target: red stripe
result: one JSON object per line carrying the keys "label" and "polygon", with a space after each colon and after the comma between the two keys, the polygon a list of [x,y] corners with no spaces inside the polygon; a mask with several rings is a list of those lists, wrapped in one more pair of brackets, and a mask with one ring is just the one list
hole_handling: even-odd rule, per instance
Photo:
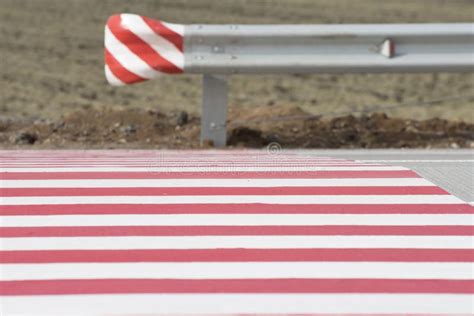
{"label": "red stripe", "polygon": [[0,157],[11,159],[32,159],[36,158],[45,159],[67,158],[71,159],[90,158],[98,159],[113,158],[134,158],[137,154],[141,157],[150,157],[177,158],[181,159],[185,158],[196,159],[200,159],[204,157],[209,157],[212,159],[231,159],[237,157],[241,157],[247,160],[252,159],[256,160],[265,159],[277,160],[281,159],[308,160],[318,161],[323,160],[335,160],[356,161],[353,159],[340,158],[324,156],[301,155],[293,152],[289,152],[274,154],[270,154],[259,149],[255,150],[243,149],[236,150],[230,149],[226,152],[213,150],[205,151],[200,149],[194,150],[185,149],[183,150],[170,150],[162,151],[158,154],[153,150],[87,150],[87,152],[79,150],[67,150],[60,152],[57,150],[31,150],[4,150],[0,153]]}
{"label": "red stripe", "polygon": [[339,235],[378,236],[382,235],[405,236],[416,236],[420,235],[433,236],[474,236],[474,226],[361,226],[341,226],[329,225],[327,226],[185,226],[87,226],[65,227],[6,227],[0,228],[0,237],[89,237],[93,236],[97,237],[122,236],[249,236],[272,235],[295,236],[324,235]]}
{"label": "red stripe", "polygon": [[[282,156],[278,156],[260,155],[256,156],[251,154],[241,155],[194,155],[188,151],[183,150],[184,154],[178,155],[166,154],[168,153],[153,155],[147,154],[141,151],[137,151],[140,159],[150,158],[148,159],[158,158],[173,162],[176,160],[183,161],[212,161],[210,162],[221,161],[246,162],[254,162],[258,163],[263,162],[272,162],[276,163],[280,162],[315,162],[319,163],[330,162],[337,162],[366,164],[366,162],[347,159],[330,158],[308,157]],[[7,161],[22,162],[28,162],[35,163],[39,161],[84,161],[112,161],[135,161],[137,157],[124,155],[108,156],[106,154],[96,155],[88,155],[86,152],[84,155],[68,156],[55,155],[43,156],[35,156],[13,157],[5,156],[0,154],[0,157],[7,159]],[[377,162],[367,162],[370,164],[381,164]]]}
{"label": "red stripe", "polygon": [[158,35],[165,38],[175,46],[182,52],[184,51],[183,42],[183,37],[182,35],[175,32],[167,27],[162,23],[159,21],[155,20],[142,16],[142,18],[147,25]]}
{"label": "red stripe", "polygon": [[[281,160],[284,161],[310,162],[339,161],[365,163],[364,161],[357,161],[352,159],[324,158],[312,156],[311,157],[305,156],[277,155],[269,155],[261,151],[261,154],[255,154],[255,152],[250,152],[242,151],[244,154],[223,154],[219,153],[215,154],[199,155],[192,151],[186,150],[180,150],[178,154],[173,154],[168,151],[158,154],[154,151],[138,150],[132,150],[133,154],[129,154],[125,151],[115,150],[120,153],[115,155],[109,155],[106,151],[90,153],[84,153],[72,150],[73,155],[61,155],[61,153],[55,153],[51,151],[44,155],[39,155],[25,156],[21,150],[13,154],[17,156],[7,155],[2,155],[0,152],[0,157],[12,161],[29,161],[33,162],[49,160],[56,160],[60,159],[71,160],[92,159],[96,160],[117,159],[129,160],[133,161],[136,158],[144,159],[148,158],[153,159],[177,159],[183,161],[192,160],[204,160],[209,159],[212,161],[241,161],[252,161],[257,162],[264,161],[272,161],[277,162]],[[232,153],[232,148],[228,150]],[[133,155],[136,153],[138,156]]]}
{"label": "red stripe", "polygon": [[182,73],[182,69],[181,69],[163,57],[146,42],[122,25],[122,23],[120,15],[115,15],[110,17],[107,23],[110,30],[119,41],[121,42],[136,55],[154,69],[161,72],[170,73]]}
{"label": "red stripe", "polygon": [[215,172],[211,171],[203,172],[155,172],[151,171],[147,172],[67,172],[0,172],[0,178],[4,180],[35,180],[58,179],[187,179],[212,179],[216,178],[229,179],[265,179],[278,178],[289,179],[298,178],[315,179],[338,178],[418,178],[421,177],[411,170],[390,170],[386,171],[290,171],[248,172]]}
{"label": "red stripe", "polygon": [[29,196],[156,196],[163,195],[167,196],[194,195],[204,196],[209,195],[313,195],[446,195],[450,194],[438,187],[434,186],[406,186],[404,187],[148,187],[136,188],[132,187],[122,188],[3,188],[0,192],[0,196],[8,197]]}
{"label": "red stripe", "polygon": [[105,50],[105,62],[109,67],[109,68],[114,75],[120,80],[125,83],[128,84],[136,83],[145,81],[146,79],[139,76],[131,72],[121,65],[119,61],[113,57],[113,56],[106,48]]}
{"label": "red stripe", "polygon": [[209,249],[161,250],[47,250],[17,251],[0,251],[0,263],[60,263],[141,262],[474,262],[474,249],[468,249]]}
{"label": "red stripe", "polygon": [[282,161],[266,160],[258,161],[250,160],[246,161],[239,158],[232,160],[195,160],[191,159],[187,160],[181,160],[176,158],[166,159],[155,159],[151,158],[145,159],[119,159],[115,160],[97,159],[77,159],[35,160],[4,161],[0,162],[2,166],[8,165],[21,166],[40,166],[47,164],[66,166],[75,165],[85,165],[89,167],[92,165],[113,164],[123,165],[124,164],[140,164],[145,166],[149,166],[152,164],[168,166],[169,165],[173,166],[185,164],[187,166],[209,165],[216,166],[223,165],[236,166],[234,165],[243,166],[321,166],[387,166],[374,163],[367,164],[363,163],[332,161]]}
{"label": "red stripe", "polygon": [[92,294],[171,293],[287,293],[417,293],[474,294],[474,280],[456,280],[384,279],[218,279],[205,279],[201,280],[189,279],[89,279],[77,280],[39,280],[17,281],[0,281],[0,295],[59,295]]}
{"label": "red stripe", "polygon": [[78,204],[70,204],[59,205],[0,205],[0,215],[20,216],[31,215],[49,215],[112,214],[474,214],[474,207],[467,204],[361,204],[356,205],[346,204],[310,205],[292,204],[86,204],[82,205]]}

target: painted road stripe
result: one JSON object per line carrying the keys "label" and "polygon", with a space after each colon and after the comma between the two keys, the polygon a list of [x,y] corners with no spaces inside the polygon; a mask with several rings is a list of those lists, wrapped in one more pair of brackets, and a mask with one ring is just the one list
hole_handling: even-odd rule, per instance
{"label": "painted road stripe", "polygon": [[[342,168],[349,167],[380,167],[384,165],[376,164],[307,164],[309,163],[299,164],[294,163],[286,164],[233,164],[229,163],[227,164],[194,164],[186,165],[186,168],[226,168],[231,171],[236,168],[257,168],[261,167],[270,168],[284,168],[282,167],[295,168],[299,167],[301,168],[312,167],[325,168],[338,167]],[[83,168],[91,168],[91,164],[47,164],[43,165],[29,164],[25,165],[9,164],[1,164],[0,168],[5,169],[14,169],[18,170],[27,168],[28,169],[42,169],[46,166],[49,168],[59,169],[64,168],[78,169]],[[94,168],[115,168],[119,169],[140,168],[175,168],[180,166],[180,164],[172,165],[168,165],[153,163],[148,164],[144,163],[136,164],[132,163],[120,164],[98,164],[94,163]]]}
{"label": "painted road stripe", "polygon": [[378,248],[374,249],[364,248],[349,248],[339,249],[317,248],[300,249],[286,248],[269,249],[241,248],[229,249],[156,249],[134,250],[127,249],[113,250],[44,250],[0,251],[0,263],[10,264],[33,263],[37,264],[50,263],[88,263],[95,262],[99,263],[138,262],[415,262],[461,262],[474,263],[474,249],[416,249]]}
{"label": "painted road stripe", "polygon": [[25,227],[86,226],[218,226],[272,226],[276,225],[289,226],[353,225],[400,226],[417,226],[438,225],[443,226],[474,225],[474,215],[470,214],[358,214],[267,214],[169,214],[152,215],[144,214],[138,215],[126,214],[124,215],[75,215],[27,216],[0,216],[1,227]]}
{"label": "painted road stripe", "polygon": [[55,161],[59,160],[64,161],[80,160],[88,161],[92,160],[103,161],[125,161],[154,159],[166,161],[188,161],[192,162],[199,161],[269,161],[314,161],[354,161],[356,160],[342,158],[322,156],[277,155],[269,155],[262,152],[256,154],[226,155],[225,152],[203,155],[196,155],[183,150],[180,154],[170,154],[167,150],[166,154],[162,151],[153,151],[149,152],[133,151],[128,155],[110,155],[104,154],[92,155],[88,154],[88,150],[72,155],[65,155],[58,151],[56,153],[45,155],[25,155],[21,153],[9,155],[2,151],[0,157],[13,161]]}
{"label": "painted road stripe", "polygon": [[474,226],[462,226],[458,225],[446,226],[437,225],[433,226],[422,225],[414,226],[387,226],[359,225],[345,226],[339,225],[287,226],[279,225],[277,226],[60,226],[53,227],[49,226],[45,227],[4,227],[0,228],[0,237],[63,237],[122,236],[235,236],[286,235],[302,236],[307,235],[344,235],[348,236],[355,235],[365,236],[390,235],[413,236],[417,235],[444,236],[474,236]]}
{"label": "painted road stripe", "polygon": [[0,188],[100,188],[104,187],[109,188],[130,188],[153,187],[216,187],[220,188],[225,187],[279,187],[283,186],[290,187],[336,187],[345,186],[364,187],[391,186],[395,187],[416,186],[434,186],[434,184],[423,178],[401,178],[396,180],[383,178],[347,179],[254,179],[250,178],[246,179],[218,179],[149,179],[145,180],[137,179],[124,179],[121,181],[106,179],[94,179],[86,180],[82,179],[70,180],[52,179],[54,180],[0,180]]}
{"label": "painted road stripe", "polygon": [[211,157],[190,157],[190,159],[174,157],[162,157],[158,156],[154,157],[150,156],[151,157],[138,157],[135,159],[131,157],[125,158],[116,157],[106,158],[85,157],[81,159],[79,158],[59,158],[55,157],[47,158],[22,158],[18,157],[6,158],[1,162],[22,163],[29,163],[34,164],[38,163],[42,164],[47,162],[60,164],[77,163],[81,164],[84,162],[88,163],[92,162],[103,163],[126,163],[128,162],[133,163],[137,162],[142,163],[146,163],[153,162],[175,164],[182,162],[186,164],[201,163],[221,163],[250,164],[269,163],[276,164],[280,163],[287,164],[292,162],[297,163],[349,163],[364,164],[364,162],[360,160],[326,158],[328,159],[312,158],[308,158],[302,157],[298,158],[286,157],[252,157],[248,158],[242,157],[236,157],[232,159],[232,157],[213,158]]}
{"label": "painted road stripe", "polygon": [[177,167],[181,166],[192,167],[204,167],[208,166],[221,167],[233,166],[240,167],[269,167],[314,166],[387,166],[382,164],[368,163],[349,161],[290,161],[286,162],[282,161],[266,161],[256,162],[228,161],[208,161],[206,160],[193,162],[187,161],[174,161],[146,160],[142,161],[138,160],[134,161],[93,161],[95,160],[87,161],[80,160],[76,161],[26,161],[22,162],[8,161],[4,161],[0,162],[0,166],[7,167],[10,165],[16,167],[48,167],[52,166],[56,167],[60,166],[67,167],[79,166],[88,167],[94,166],[105,167],[123,167],[129,165],[132,167],[138,167],[143,166],[147,167],[151,166],[158,167]]}
{"label": "painted road stripe", "polygon": [[58,158],[50,159],[34,158],[28,159],[1,157],[1,165],[14,165],[21,166],[36,165],[40,166],[57,165],[62,165],[66,166],[73,165],[99,166],[104,165],[116,165],[120,166],[129,164],[132,165],[153,165],[158,167],[163,166],[185,166],[189,167],[205,165],[226,166],[230,165],[253,166],[289,166],[293,165],[298,166],[338,165],[379,166],[392,166],[391,164],[375,162],[367,162],[355,160],[337,159],[288,159],[276,157],[275,158],[249,159],[238,157],[222,159],[213,159],[209,157],[205,157],[196,159],[191,159],[168,158],[164,159],[159,157],[142,157],[122,159],[122,158],[99,159],[93,158]]}
{"label": "painted road stripe", "polygon": [[207,249],[220,248],[224,249],[235,248],[252,248],[271,249],[288,248],[299,249],[322,248],[328,249],[333,248],[343,249],[354,248],[386,249],[397,248],[424,249],[471,249],[474,241],[473,236],[257,236],[204,236],[182,237],[135,237],[78,237],[70,238],[66,237],[32,238],[0,238],[0,242],[4,251],[33,250],[91,250],[108,249],[112,250],[127,249]]}
{"label": "painted road stripe", "polygon": [[193,262],[189,263],[81,263],[48,265],[30,264],[0,264],[0,280],[4,281],[21,280],[87,279],[130,278],[139,279],[221,279],[274,278],[353,278],[366,279],[370,278],[385,279],[446,279],[470,280],[474,278],[472,263],[423,263],[351,262],[276,262],[220,263],[200,263]]}
{"label": "painted road stripe", "polygon": [[[31,308],[30,314],[37,312],[36,298],[43,300],[53,299],[50,294],[57,294],[63,303],[73,297],[88,297],[83,306],[70,305],[64,308],[86,314],[100,314],[103,301],[94,304],[94,298],[120,297],[123,292],[129,300],[152,292],[154,299],[179,293],[179,308],[184,309],[206,297],[212,298],[213,306],[196,305],[189,309],[191,313],[219,313],[214,300],[229,297],[248,300],[239,305],[229,307],[230,313],[252,314],[252,306],[272,314],[267,305],[278,306],[274,312],[289,314],[278,304],[287,296],[291,313],[324,313],[320,305],[292,306],[307,293],[318,293],[312,299],[337,297],[334,313],[357,313],[357,306],[341,306],[347,292],[359,302],[370,292],[371,309],[365,313],[384,314],[378,298],[392,299],[404,294],[404,302],[388,302],[390,314],[405,308],[405,313],[443,313],[443,307],[425,311],[445,297],[444,304],[462,304],[459,298],[469,296],[472,310],[474,248],[474,208],[427,181],[409,169],[340,159],[269,154],[264,152],[175,152],[159,155],[152,151],[108,152],[21,152],[9,151],[0,164],[0,290],[9,299],[12,295],[28,299],[10,308]],[[101,314],[122,313],[126,310],[114,301]],[[160,306],[173,313],[182,313],[167,299]],[[151,309],[149,305],[141,312],[133,305],[131,313],[163,312],[159,308]],[[272,293],[279,293],[263,307],[258,304]],[[450,314],[462,308],[458,305],[445,307]],[[188,297],[193,301],[183,308],[183,297]],[[425,298],[410,305],[407,300]]]}
{"label": "painted road stripe", "polygon": [[219,314],[243,314],[260,313],[264,314],[305,313],[315,314],[320,313],[354,314],[361,313],[382,314],[420,313],[438,315],[444,313],[451,314],[455,313],[471,314],[474,295],[426,294],[332,294],[261,294],[257,295],[247,294],[218,294],[219,304],[216,304],[216,294],[171,294],[151,295],[106,295],[57,296],[46,295],[36,296],[12,296],[2,297],[2,308],[12,314],[35,314],[39,311],[47,311],[51,314],[70,314],[72,305],[75,313],[86,314],[145,314],[149,312],[178,314],[183,313],[192,314],[198,313]]}
{"label": "painted road stripe", "polygon": [[185,195],[181,196],[100,196],[42,197],[3,197],[0,201],[0,205],[36,205],[59,204],[165,204],[212,204],[221,203],[225,204],[240,203],[258,203],[281,204],[332,204],[336,203],[341,204],[463,204],[464,202],[458,198],[451,195],[281,195],[277,196],[259,195],[247,195],[219,196],[212,195],[206,196],[194,196]]}
{"label": "painted road stripe", "polygon": [[432,293],[441,294],[474,294],[474,281],[470,280],[404,279],[296,279],[191,279],[120,279],[89,279],[0,281],[0,295],[73,295],[96,294],[145,294],[152,293],[161,294],[180,293],[187,294],[191,293],[200,294],[215,293],[213,294],[237,293],[246,294],[250,293],[259,294],[279,293],[283,294],[294,293],[322,293],[326,294],[337,293],[385,293],[402,294],[411,293],[428,294]]}
{"label": "painted road stripe", "polygon": [[45,215],[98,215],[129,214],[133,215],[148,214],[407,214],[470,214],[474,214],[474,207],[468,204],[320,204],[265,204],[261,203],[245,204],[239,203],[231,204],[119,204],[67,204],[45,205],[0,205],[0,215],[20,216]]}
{"label": "painted road stripe", "polygon": [[192,195],[201,196],[222,195],[226,196],[241,195],[260,195],[275,196],[298,195],[395,195],[407,194],[408,195],[450,195],[447,191],[435,186],[418,186],[412,187],[406,186],[404,187],[269,187],[189,187],[159,188],[155,187],[135,188],[131,187],[123,188],[63,188],[59,187],[55,188],[2,188],[0,191],[0,196],[7,197],[16,197],[39,196],[43,197],[52,196],[66,196],[70,197],[75,196],[175,196]]}
{"label": "painted road stripe", "polygon": [[474,163],[474,159],[410,159],[405,159],[399,160],[401,159],[385,160],[368,160],[362,159],[364,160],[358,160],[358,162],[364,162],[371,163],[376,162],[376,163],[380,162],[385,163],[393,163],[406,162],[427,163],[467,163]]}
{"label": "painted road stripe", "polygon": [[392,166],[371,166],[343,167],[339,166],[325,167],[314,167],[303,165],[305,166],[287,167],[234,167],[232,166],[226,167],[159,167],[152,166],[146,167],[96,167],[92,166],[85,168],[62,167],[54,168],[7,168],[1,167],[0,172],[6,173],[11,172],[25,173],[32,172],[164,172],[168,173],[181,172],[266,172],[279,171],[288,172],[311,171],[392,171],[409,170],[409,168]]}
{"label": "painted road stripe", "polygon": [[52,156],[10,156],[0,155],[3,161],[20,162],[59,162],[63,163],[72,162],[120,162],[127,161],[134,162],[138,161],[147,162],[154,161],[174,163],[181,162],[187,163],[204,162],[232,162],[243,163],[247,162],[251,163],[280,162],[284,163],[293,162],[356,162],[361,160],[354,160],[341,158],[300,156],[260,155],[227,156],[225,155],[189,156],[186,152],[181,155],[144,155],[138,152],[133,156],[89,156],[85,155],[67,156],[56,155]]}
{"label": "painted road stripe", "polygon": [[389,178],[393,179],[406,178],[422,178],[414,172],[410,170],[397,170],[393,171],[310,171],[288,172],[290,171],[266,172],[215,172],[211,171],[207,172],[129,172],[27,172],[8,172],[0,173],[0,179],[5,180],[36,180],[59,179],[158,179],[213,179],[217,178],[228,179],[247,179],[251,178],[260,179],[299,179],[303,178],[312,179],[325,179],[332,178],[336,179],[347,178]]}

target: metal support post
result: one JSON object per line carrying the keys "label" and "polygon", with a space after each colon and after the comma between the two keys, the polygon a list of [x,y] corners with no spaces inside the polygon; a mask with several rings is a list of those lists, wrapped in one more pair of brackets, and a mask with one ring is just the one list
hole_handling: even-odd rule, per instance
{"label": "metal support post", "polygon": [[211,75],[205,74],[203,77],[203,97],[201,121],[201,145],[205,142],[212,142],[213,146],[218,147],[224,147],[226,144],[226,138],[227,102],[228,88],[226,76],[218,75]]}

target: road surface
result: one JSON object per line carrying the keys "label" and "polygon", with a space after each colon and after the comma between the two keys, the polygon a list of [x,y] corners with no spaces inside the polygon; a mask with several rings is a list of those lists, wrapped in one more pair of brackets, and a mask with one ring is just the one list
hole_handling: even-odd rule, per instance
{"label": "road surface", "polygon": [[474,203],[474,150],[468,150],[463,149],[459,150],[310,150],[306,152],[317,155],[359,160],[365,162],[375,162],[408,167],[414,170],[427,179],[467,202]]}

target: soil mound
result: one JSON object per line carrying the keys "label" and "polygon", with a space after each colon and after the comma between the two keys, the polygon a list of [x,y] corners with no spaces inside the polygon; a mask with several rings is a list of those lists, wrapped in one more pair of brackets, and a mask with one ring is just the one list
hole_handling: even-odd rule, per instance
{"label": "soil mound", "polygon": [[[422,121],[388,117],[385,113],[375,113],[358,117],[350,115],[332,118],[323,118],[311,115],[296,107],[285,107],[265,106],[238,112],[230,112],[228,126],[228,146],[259,148],[264,147],[273,142],[277,142],[284,148],[474,148],[474,124],[445,120],[437,118]],[[174,148],[199,148],[200,117],[181,112],[164,113],[154,110],[130,109],[108,109],[98,110],[90,109],[75,112],[58,120],[44,119],[31,120],[9,119],[0,121],[0,143],[3,148]]]}

